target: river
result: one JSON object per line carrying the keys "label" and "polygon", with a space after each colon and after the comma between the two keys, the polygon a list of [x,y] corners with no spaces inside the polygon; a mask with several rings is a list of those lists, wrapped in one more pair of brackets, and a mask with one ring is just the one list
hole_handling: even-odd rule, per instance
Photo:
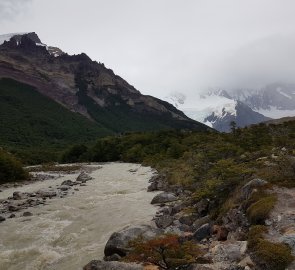
{"label": "river", "polygon": [[[47,205],[30,208],[26,210],[34,214],[30,217],[19,217],[8,219],[0,224],[0,270],[7,270],[71,270],[80,269],[92,259],[102,259],[105,244],[111,234],[128,225],[134,225],[150,222],[157,209],[149,203],[155,194],[146,192],[148,181],[153,176],[153,170],[149,167],[143,167],[138,164],[122,163],[108,163],[101,165],[87,165],[93,170],[90,174],[94,179],[87,182],[86,186],[79,186],[79,191],[70,194],[63,198],[54,198],[48,201]],[[58,185],[65,180],[75,180],[79,173],[63,175],[53,180],[38,181],[31,184],[16,188],[9,188],[0,193],[0,199],[10,197],[14,191],[33,192],[45,187]]]}

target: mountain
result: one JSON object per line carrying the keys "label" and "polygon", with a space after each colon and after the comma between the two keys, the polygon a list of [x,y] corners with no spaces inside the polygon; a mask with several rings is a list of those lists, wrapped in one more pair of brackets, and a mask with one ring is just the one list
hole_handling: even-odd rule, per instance
{"label": "mountain", "polygon": [[207,130],[206,126],[190,119],[182,112],[178,110],[170,104],[166,102],[150,96],[143,95],[136,89],[114,73],[111,69],[106,68],[104,64],[93,61],[84,53],[77,55],[68,55],[57,48],[48,46],[42,43],[37,34],[33,33],[10,35],[0,38],[3,43],[0,47],[0,78],[8,78],[31,86],[42,95],[47,97],[58,103],[73,112],[77,112],[113,133],[129,131],[138,131],[173,128],[184,128],[202,130]]}
{"label": "mountain", "polygon": [[228,92],[232,99],[238,100],[244,103],[254,110],[267,116],[273,118],[278,118],[290,116],[295,116],[295,84],[277,83],[272,83],[260,89],[237,89],[229,91]]}
{"label": "mountain", "polygon": [[270,119],[259,113],[254,111],[249,107],[243,103],[239,101],[234,101],[232,106],[225,106],[214,111],[208,116],[204,120],[205,123],[210,123],[214,129],[224,132],[230,132],[230,124],[234,121],[238,127],[243,127],[248,126],[252,124],[256,124]]}
{"label": "mountain", "polygon": [[245,104],[232,98],[225,90],[218,90],[216,91],[211,91],[204,93],[193,99],[187,99],[182,93],[173,93],[165,99],[170,102],[180,109],[189,117],[205,124],[221,132],[230,132],[230,122],[235,121],[238,127],[245,127],[245,126],[269,120],[270,118],[263,115],[253,110]]}

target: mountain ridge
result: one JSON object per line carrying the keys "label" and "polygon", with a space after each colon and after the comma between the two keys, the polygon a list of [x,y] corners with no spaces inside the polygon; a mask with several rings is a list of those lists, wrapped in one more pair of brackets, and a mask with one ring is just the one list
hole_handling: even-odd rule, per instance
{"label": "mountain ridge", "polygon": [[[169,128],[207,130],[207,127],[200,123],[188,118],[185,114],[166,102],[160,100],[150,96],[143,95],[136,89],[122,78],[114,73],[111,69],[106,68],[104,64],[93,61],[84,53],[77,55],[70,55],[63,53],[56,55],[50,52],[50,47],[42,43],[35,32],[11,37],[9,41],[5,41],[0,47],[0,78],[10,78],[23,83],[34,86],[41,94],[52,99],[65,107],[71,111],[77,112],[90,119],[104,125],[107,124],[108,128],[115,132],[136,131]],[[134,124],[131,122],[134,117]]]}

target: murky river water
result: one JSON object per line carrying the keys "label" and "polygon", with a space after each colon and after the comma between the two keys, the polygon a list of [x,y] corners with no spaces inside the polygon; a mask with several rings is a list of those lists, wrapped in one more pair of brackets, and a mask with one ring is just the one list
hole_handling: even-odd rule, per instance
{"label": "murky river water", "polygon": [[[79,187],[79,191],[62,198],[50,199],[48,205],[26,209],[34,215],[30,217],[19,217],[7,220],[0,224],[0,270],[7,270],[50,270],[71,270],[80,269],[92,259],[102,258],[104,246],[110,235],[114,232],[128,225],[146,223],[150,221],[157,209],[149,203],[155,194],[146,192],[148,181],[153,173],[151,168],[135,164],[111,163],[105,165],[89,174],[95,179],[87,182],[87,186]],[[56,179],[39,182],[17,188],[4,190],[0,195],[0,199],[10,197],[14,191],[36,191],[41,188],[56,185],[67,179],[75,180],[78,174],[71,174]],[[99,168],[95,164],[91,167]]]}

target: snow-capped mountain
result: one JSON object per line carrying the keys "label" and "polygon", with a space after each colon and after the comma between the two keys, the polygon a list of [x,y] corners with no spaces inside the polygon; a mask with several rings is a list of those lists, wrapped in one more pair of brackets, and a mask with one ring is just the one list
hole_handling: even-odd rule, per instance
{"label": "snow-capped mountain", "polygon": [[235,121],[238,127],[245,127],[245,126],[269,120],[269,118],[253,110],[244,103],[234,99],[224,90],[212,90],[192,98],[186,98],[186,96],[180,93],[174,93],[167,97],[166,100],[175,105],[179,109],[183,111],[188,117],[203,123],[220,131],[225,132],[230,131],[230,122]]}
{"label": "snow-capped mountain", "polygon": [[239,89],[228,91],[228,95],[233,99],[238,100],[246,104],[255,111],[272,118],[278,118],[290,116],[295,116],[295,84],[274,83],[268,85],[261,89]]}

